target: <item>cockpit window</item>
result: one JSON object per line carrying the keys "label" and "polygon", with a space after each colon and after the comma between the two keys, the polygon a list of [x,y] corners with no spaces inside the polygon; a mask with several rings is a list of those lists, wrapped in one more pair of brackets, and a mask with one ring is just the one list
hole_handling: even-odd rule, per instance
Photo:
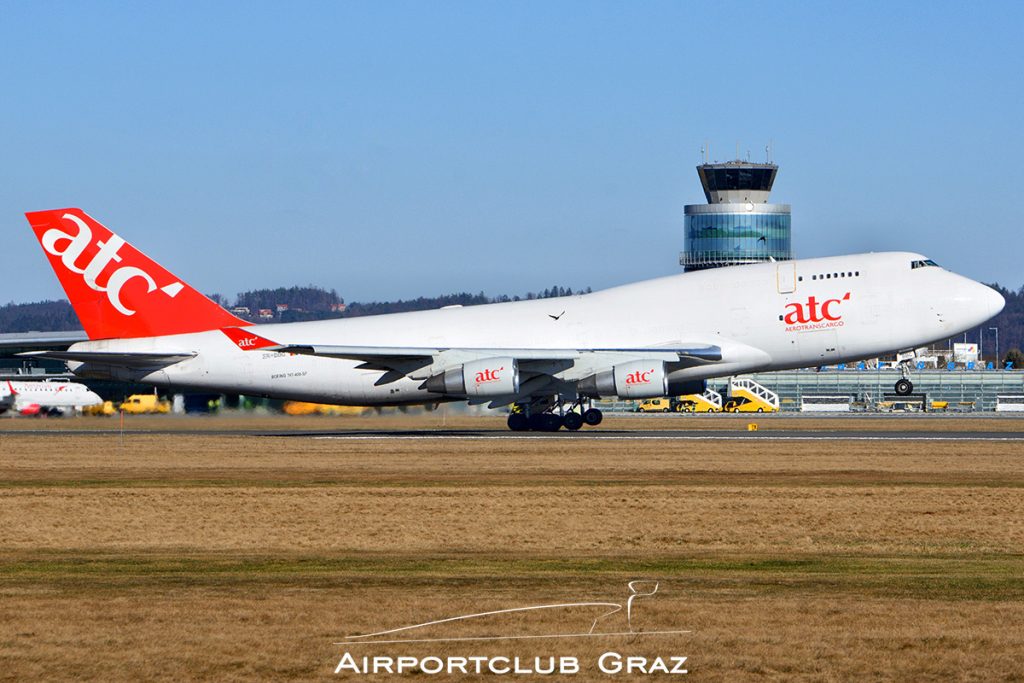
{"label": "cockpit window", "polygon": [[911,268],[914,269],[925,267],[938,267],[937,263],[930,259],[924,260],[916,260],[911,262]]}

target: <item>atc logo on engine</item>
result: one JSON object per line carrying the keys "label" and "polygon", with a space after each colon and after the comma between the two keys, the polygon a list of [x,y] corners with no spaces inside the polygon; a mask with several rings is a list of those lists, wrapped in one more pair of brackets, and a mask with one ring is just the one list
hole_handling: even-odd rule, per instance
{"label": "atc logo on engine", "polygon": [[628,374],[625,381],[627,386],[643,384],[651,384],[651,376],[654,372],[653,368],[647,371],[636,371]]}
{"label": "atc logo on engine", "polygon": [[501,379],[498,373],[504,370],[504,366],[494,369],[485,369],[476,373],[474,381],[477,385],[487,383],[499,381]]}
{"label": "atc logo on engine", "polygon": [[786,313],[780,318],[787,324],[786,331],[800,331],[840,327],[844,325],[840,307],[843,302],[850,300],[851,293],[847,292],[840,298],[832,298],[819,302],[814,295],[809,296],[805,302],[795,302],[786,304]]}

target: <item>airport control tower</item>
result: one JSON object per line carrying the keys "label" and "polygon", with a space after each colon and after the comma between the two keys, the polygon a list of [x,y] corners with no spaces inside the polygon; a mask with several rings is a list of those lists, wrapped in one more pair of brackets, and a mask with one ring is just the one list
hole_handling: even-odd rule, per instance
{"label": "airport control tower", "polygon": [[680,255],[680,264],[688,271],[775,260],[791,260],[791,211],[789,205],[767,203],[778,169],[774,163],[753,163],[746,161],[732,161],[723,163],[706,163],[699,165],[697,169],[708,204],[685,205],[685,249]]}

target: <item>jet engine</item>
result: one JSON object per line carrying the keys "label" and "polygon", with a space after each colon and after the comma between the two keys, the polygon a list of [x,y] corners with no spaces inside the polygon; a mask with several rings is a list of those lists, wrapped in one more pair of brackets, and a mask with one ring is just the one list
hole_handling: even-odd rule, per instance
{"label": "jet engine", "polygon": [[707,384],[706,380],[691,380],[693,379],[684,380],[674,379],[670,373],[668,384],[668,395],[673,396],[678,396],[694,394],[703,394],[707,388]]}
{"label": "jet engine", "polygon": [[428,378],[422,387],[429,391],[441,394],[475,397],[508,396],[519,393],[519,372],[516,359],[509,357],[498,357],[469,362]]}
{"label": "jet engine", "polygon": [[668,395],[668,380],[664,361],[648,360],[640,360],[617,365],[610,370],[601,372],[583,379],[577,384],[577,389],[581,394],[594,397],[615,396],[628,399],[661,397]]}

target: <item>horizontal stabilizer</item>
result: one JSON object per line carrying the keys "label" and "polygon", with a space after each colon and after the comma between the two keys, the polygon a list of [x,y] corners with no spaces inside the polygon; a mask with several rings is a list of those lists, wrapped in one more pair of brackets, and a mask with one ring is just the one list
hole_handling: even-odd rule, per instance
{"label": "horizontal stabilizer", "polygon": [[146,367],[170,365],[193,357],[198,354],[193,352],[185,353],[181,352],[161,353],[139,352],[140,353],[122,352],[78,351],[33,351],[16,354],[19,356],[43,358],[56,360],[99,364],[123,367]]}

